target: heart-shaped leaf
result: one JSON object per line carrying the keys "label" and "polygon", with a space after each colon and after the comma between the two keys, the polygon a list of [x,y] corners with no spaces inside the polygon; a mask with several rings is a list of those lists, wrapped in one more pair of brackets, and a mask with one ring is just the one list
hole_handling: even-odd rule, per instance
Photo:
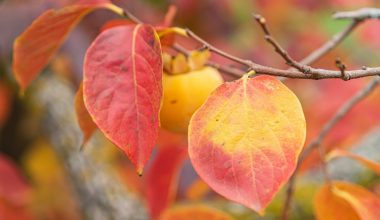
{"label": "heart-shaped leaf", "polygon": [[253,79],[245,75],[242,79],[224,84],[215,90],[207,100],[192,117],[189,128],[189,155],[195,169],[202,179],[215,191],[229,199],[245,205],[262,214],[265,208],[282,186],[289,178],[295,169],[298,157],[305,140],[306,126],[302,108],[296,96],[276,78],[268,76],[258,76]]}

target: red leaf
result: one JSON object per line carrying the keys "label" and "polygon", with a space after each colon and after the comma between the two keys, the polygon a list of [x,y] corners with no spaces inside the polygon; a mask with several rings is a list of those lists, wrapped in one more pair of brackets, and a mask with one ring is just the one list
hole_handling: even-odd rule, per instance
{"label": "red leaf", "polygon": [[146,188],[148,208],[149,208],[152,219],[156,219],[160,216],[161,212],[165,209],[174,201],[177,189],[179,175],[180,169],[187,154],[186,150],[187,150],[186,146],[182,145],[173,145],[158,149],[158,153],[149,170],[147,171]]}
{"label": "red leaf", "polygon": [[82,148],[84,145],[89,139],[93,133],[97,128],[97,127],[87,110],[84,103],[83,96],[83,84],[81,83],[76,94],[75,99],[75,109],[78,122],[83,134]]}
{"label": "red leaf", "polygon": [[140,24],[135,26],[122,26],[109,29],[101,33],[89,48],[85,56],[84,73],[84,99],[86,107],[100,130],[104,132],[107,137],[125,152],[136,168],[140,175],[145,164],[149,158],[158,135],[159,121],[159,112],[162,94],[162,67],[161,50],[158,38],[153,28],[148,25]]}
{"label": "red leaf", "polygon": [[71,31],[83,17],[95,9],[106,8],[119,13],[121,9],[111,3],[107,0],[87,0],[85,1],[81,1],[77,4],[68,6],[57,10],[53,9],[47,11],[37,18],[14,42],[13,65],[13,71],[18,82],[22,90],[24,90],[46,65],[62,44]]}
{"label": "red leaf", "polygon": [[295,169],[298,157],[304,143],[306,132],[306,127],[301,105],[295,95],[276,78],[267,76],[258,76],[252,79],[245,76],[242,79],[224,84],[215,90],[207,100],[192,117],[189,127],[189,155],[195,169],[202,179],[215,191],[229,199],[242,204],[262,214],[265,208],[288,179]]}

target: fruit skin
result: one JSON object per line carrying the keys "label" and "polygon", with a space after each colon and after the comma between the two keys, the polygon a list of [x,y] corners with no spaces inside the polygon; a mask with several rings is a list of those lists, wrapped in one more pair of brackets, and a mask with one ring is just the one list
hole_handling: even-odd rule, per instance
{"label": "fruit skin", "polygon": [[211,67],[203,67],[201,69],[182,74],[170,75],[164,72],[163,77],[163,101],[160,115],[161,127],[173,132],[187,134],[188,127],[190,119],[193,114],[204,102],[213,90],[223,83],[223,79],[218,71]]}

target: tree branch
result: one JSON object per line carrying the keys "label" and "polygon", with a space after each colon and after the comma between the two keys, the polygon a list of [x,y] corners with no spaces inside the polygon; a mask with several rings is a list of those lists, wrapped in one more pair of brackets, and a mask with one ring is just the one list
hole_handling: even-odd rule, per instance
{"label": "tree branch", "polygon": [[335,13],[333,17],[333,18],[338,19],[350,19],[354,20],[359,21],[367,19],[380,19],[380,9],[376,8],[360,8],[362,9],[352,11],[340,12]]}
{"label": "tree branch", "polygon": [[[295,187],[295,180],[297,175],[299,171],[300,166],[308,155],[315,149],[320,146],[322,142],[335,125],[357,104],[369,95],[376,87],[380,82],[380,76],[376,76],[369,84],[358,92],[347,101],[322,128],[318,136],[314,139],[305,147],[303,152],[302,152],[300,157],[296,168],[293,174],[288,183],[287,192],[283,210],[282,215],[282,220],[287,220],[289,215],[290,206],[292,201],[293,196]],[[324,161],[324,158],[321,159]]]}
{"label": "tree branch", "polygon": [[[261,65],[247,59],[240,58],[215,47],[188,29],[186,31],[188,36],[204,46],[209,48],[212,52],[216,53],[226,58],[241,64],[254,71],[258,74],[263,74],[289,78],[312,79],[341,78],[345,80],[371,76],[380,75],[380,67],[346,71],[343,77],[341,71],[313,68],[308,65],[314,62],[338,45],[343,39],[349,35],[357,25],[367,18],[378,18],[378,14],[379,9],[371,8],[366,8],[361,10],[350,12],[339,12],[334,15],[335,18],[352,18],[353,20],[348,27],[341,32],[333,36],[333,38],[318,49],[313,52],[302,61],[298,62],[291,58],[287,53],[270,34],[265,24],[265,20],[262,16],[259,20],[263,21],[264,26],[259,22],[265,33],[267,41],[273,45],[278,53],[284,58],[287,63],[296,69],[295,71],[293,68],[286,70]],[[208,64],[218,68],[222,71],[236,78],[241,77],[241,70],[236,68],[223,66],[213,62],[209,62]],[[124,14],[136,23],[142,23],[139,19],[128,11],[126,9]],[[187,55],[189,51],[178,44],[174,44],[173,48]]]}
{"label": "tree branch", "polygon": [[357,20],[353,20],[345,29],[340,32],[336,34],[328,41],[319,48],[310,53],[309,55],[299,62],[305,65],[309,65],[312,64],[317,61],[322,57],[329,52],[345,39],[358,25],[363,22]]}
{"label": "tree branch", "polygon": [[[208,65],[218,69],[223,72],[235,78],[239,78],[243,75],[243,71],[239,69],[222,65],[219,64],[211,61],[208,61],[207,64]],[[138,24],[145,23],[142,21],[129,11],[125,9],[123,9],[123,15],[133,21],[134,23]],[[190,54],[189,50],[188,50],[181,45],[177,43],[174,43],[173,45],[173,49],[177,50],[178,52],[182,53],[187,56]]]}
{"label": "tree branch", "polygon": [[[292,66],[297,67],[298,70],[289,69],[287,70],[279,69],[254,63],[253,61],[240,58],[236,56],[230,54],[217,48],[206,41],[197,35],[193,32],[187,28],[187,33],[189,37],[193,39],[202,45],[209,48],[213,52],[218,54],[226,58],[241,64],[253,70],[258,74],[264,74],[268,75],[285,77],[289,78],[310,79],[342,78],[341,71],[315,68],[296,62],[288,55],[281,52],[280,54],[287,62],[292,64]],[[373,68],[368,68],[364,69],[356,70],[345,71],[347,80],[352,79],[371,76],[380,75],[380,67]],[[278,43],[274,43],[273,37],[269,37],[269,42],[280,50],[281,48]],[[287,59],[285,59],[286,55]]]}
{"label": "tree branch", "polygon": [[288,54],[286,50],[282,48],[280,44],[273,38],[266,24],[266,19],[262,16],[258,14],[253,14],[254,17],[262,29],[265,35],[265,38],[269,44],[270,43],[273,46],[276,52],[285,60],[287,64],[303,73],[308,74],[311,68],[307,66],[296,61]]}

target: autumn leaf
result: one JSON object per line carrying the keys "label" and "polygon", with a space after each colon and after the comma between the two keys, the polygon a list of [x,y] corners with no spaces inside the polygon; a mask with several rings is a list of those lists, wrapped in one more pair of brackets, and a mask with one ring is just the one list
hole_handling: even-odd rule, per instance
{"label": "autumn leaf", "polygon": [[84,0],[77,3],[60,9],[52,9],[45,12],[34,21],[15,41],[13,47],[13,72],[23,92],[31,82],[41,71],[47,64],[60,47],[71,31],[79,22],[84,16],[96,9],[105,8],[120,14],[122,13],[122,9],[112,4],[107,0]]}
{"label": "autumn leaf", "polygon": [[97,127],[87,110],[84,103],[83,96],[83,84],[81,83],[76,94],[74,103],[75,105],[75,110],[78,123],[81,129],[83,134],[83,138],[81,146],[83,147],[84,145],[89,139],[93,133],[97,128]]}
{"label": "autumn leaf", "polygon": [[225,83],[214,91],[205,103],[197,111],[192,117],[189,128],[189,155],[195,169],[202,179],[214,190],[228,199],[242,204],[262,214],[265,208],[282,186],[289,178],[295,169],[298,157],[305,141],[305,121],[301,106],[296,96],[276,78],[268,76],[258,76],[252,79],[245,76],[241,79],[230,83]]}
{"label": "autumn leaf", "polygon": [[150,25],[139,24],[135,26],[120,26],[105,30],[95,40],[87,51],[84,66],[84,79],[83,84],[85,105],[98,127],[110,140],[123,150],[135,166],[138,173],[142,173],[144,165],[149,158],[158,135],[159,123],[159,112],[162,94],[162,66],[161,49],[157,35]]}
{"label": "autumn leaf", "polygon": [[348,220],[375,220],[379,219],[380,213],[380,198],[376,195],[364,188],[360,186],[345,182],[335,181],[330,184],[332,185],[326,184],[317,192],[314,202],[314,206],[317,219],[330,220],[339,220],[343,219]]}
{"label": "autumn leaf", "polygon": [[171,146],[163,147],[159,148],[158,152],[150,168],[147,172],[146,177],[146,195],[148,206],[152,219],[156,219],[160,216],[161,212],[174,202],[175,197],[177,190],[179,174],[180,171],[187,154],[186,151],[187,150],[186,146],[180,145],[169,145]]}
{"label": "autumn leaf", "polygon": [[346,150],[338,149],[334,149],[328,154],[326,159],[329,160],[339,157],[348,157],[357,161],[375,172],[379,175],[380,175],[380,164],[374,161],[372,161],[361,156],[356,154],[354,154]]}
{"label": "autumn leaf", "polygon": [[164,212],[160,218],[160,220],[234,220],[231,216],[226,213],[214,208],[206,206],[207,205],[181,205],[183,206],[179,206],[169,209],[168,209]]}

